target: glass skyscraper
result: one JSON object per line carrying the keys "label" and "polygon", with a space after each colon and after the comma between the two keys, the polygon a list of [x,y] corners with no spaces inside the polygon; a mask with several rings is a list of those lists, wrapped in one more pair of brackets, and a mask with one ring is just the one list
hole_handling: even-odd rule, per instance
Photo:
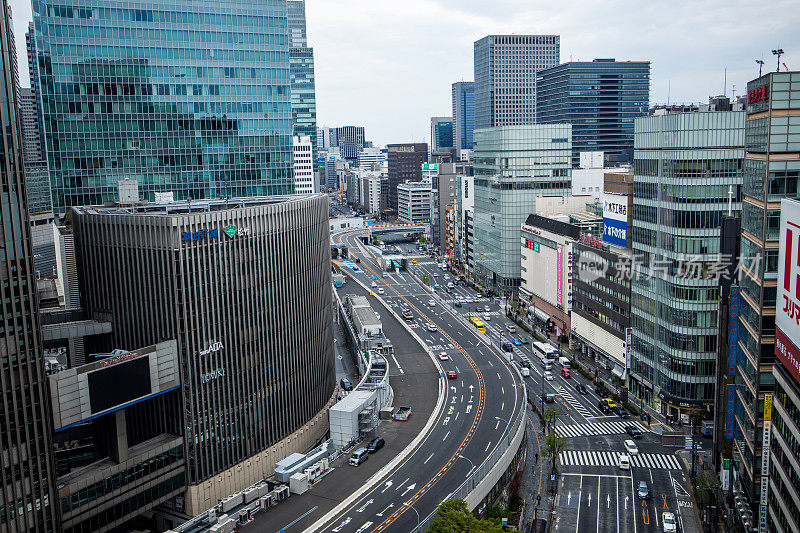
{"label": "glass skyscraper", "polygon": [[658,115],[638,118],[635,122],[635,137],[632,230],[634,273],[631,283],[631,325],[633,334],[630,367],[630,391],[663,414],[679,419],[679,415],[696,416],[714,403],[717,344],[721,216],[729,210],[735,215],[741,211],[742,164],[744,156],[744,111],[714,111]]}
{"label": "glass skyscraper", "polygon": [[457,82],[452,84],[452,106],[453,128],[453,146],[458,150],[473,148],[473,132],[475,125],[475,101],[474,82]]}
{"label": "glass skyscraper", "polygon": [[536,120],[536,76],[539,71],[558,65],[560,50],[560,35],[490,35],[474,42],[474,72],[475,128],[482,128],[501,126],[534,124]]}
{"label": "glass skyscraper", "polygon": [[512,126],[475,129],[475,148],[473,153],[474,173],[474,251],[477,274],[480,280],[503,291],[513,290],[521,284],[521,271],[520,230],[529,214],[535,213],[536,196],[567,196],[571,189],[571,126],[567,124]]}
{"label": "glass skyscraper", "polygon": [[0,66],[3,75],[0,96],[0,120],[3,152],[0,158],[0,181],[3,193],[0,203],[0,231],[3,236],[0,266],[0,281],[4,297],[0,305],[0,316],[3,326],[0,330],[0,401],[3,410],[0,419],[0,447],[3,451],[3,467],[0,471],[0,532],[48,532],[57,530],[57,509],[54,503],[54,468],[52,454],[52,424],[49,406],[49,390],[44,365],[33,263],[33,256],[22,162],[22,147],[17,110],[16,73],[10,63],[13,48],[10,8],[6,0],[2,0],[2,13],[0,17]]}
{"label": "glass skyscraper", "polygon": [[313,150],[312,158],[316,161],[317,128],[315,87],[314,58],[313,47],[291,47],[289,51],[291,90],[291,105],[293,126],[295,135],[311,137]]}
{"label": "glass skyscraper", "polygon": [[292,128],[286,0],[265,0],[255,3],[242,0],[203,1],[187,0],[144,1],[134,5],[105,0],[86,0],[75,6],[48,0],[32,1],[44,123],[54,210],[63,213],[71,205],[98,204],[117,197],[117,182],[124,179],[137,180],[140,194],[151,200],[155,192],[173,191],[176,199],[292,193]]}
{"label": "glass skyscraper", "polygon": [[443,148],[453,148],[453,117],[431,117],[431,142],[430,147],[432,153]]}
{"label": "glass skyscraper", "polygon": [[537,77],[537,123],[570,123],[573,127],[573,166],[578,167],[580,151],[603,151],[617,162],[633,162],[634,118],[648,114],[650,66],[649,61],[626,61],[618,62],[613,59],[596,59],[591,62],[569,62],[541,71]]}

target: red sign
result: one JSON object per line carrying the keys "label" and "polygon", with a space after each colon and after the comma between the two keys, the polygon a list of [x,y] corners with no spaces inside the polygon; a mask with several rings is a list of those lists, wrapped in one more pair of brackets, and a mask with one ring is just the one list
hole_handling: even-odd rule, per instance
{"label": "red sign", "polygon": [[776,328],[775,345],[775,354],[785,367],[792,375],[797,382],[800,383],[800,351],[785,335],[780,328]]}
{"label": "red sign", "polygon": [[135,358],[139,356],[139,354],[135,352],[124,354],[107,359],[101,360],[101,367],[105,367],[113,365]]}
{"label": "red sign", "polygon": [[748,103],[751,104],[763,101],[767,101],[769,96],[769,85],[764,85],[748,92]]}

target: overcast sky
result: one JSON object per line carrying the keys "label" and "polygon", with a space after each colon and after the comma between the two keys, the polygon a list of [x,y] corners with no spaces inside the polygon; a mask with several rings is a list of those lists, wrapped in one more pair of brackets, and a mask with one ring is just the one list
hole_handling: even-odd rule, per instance
{"label": "overcast sky", "polygon": [[[318,125],[365,125],[367,138],[379,145],[394,142],[429,141],[429,117],[451,115],[451,82],[473,79],[473,41],[489,34],[560,34],[562,61],[612,57],[618,60],[651,60],[651,103],[674,102],[699,102],[724,91],[724,71],[727,67],[727,93],[742,94],[747,82],[758,75],[755,59],[764,59],[768,68],[777,68],[771,49],[781,47],[787,52],[781,59],[791,69],[800,71],[800,0],[769,0],[761,2],[738,0],[715,1],[569,0],[563,1],[519,0],[306,0],[309,43],[315,50]],[[29,0],[11,0],[22,84],[28,86],[24,33],[31,16]]]}

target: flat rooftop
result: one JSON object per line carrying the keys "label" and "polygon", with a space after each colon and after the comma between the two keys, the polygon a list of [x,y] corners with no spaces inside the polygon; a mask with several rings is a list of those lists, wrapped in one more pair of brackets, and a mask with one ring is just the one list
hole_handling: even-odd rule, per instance
{"label": "flat rooftop", "polygon": [[327,197],[327,195],[316,193],[314,194],[301,194],[245,197],[193,200],[185,200],[170,202],[139,202],[131,203],[109,202],[103,205],[73,207],[76,211],[82,214],[115,215],[170,216],[225,211],[260,206],[302,201],[317,197]]}

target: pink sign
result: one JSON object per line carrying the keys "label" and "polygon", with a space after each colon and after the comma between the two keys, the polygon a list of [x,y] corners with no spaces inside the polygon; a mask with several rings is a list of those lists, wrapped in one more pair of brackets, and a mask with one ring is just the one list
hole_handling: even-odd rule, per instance
{"label": "pink sign", "polygon": [[556,300],[557,300],[557,304],[562,305],[562,245],[557,245],[557,263],[556,267],[557,273],[556,287],[557,291]]}

